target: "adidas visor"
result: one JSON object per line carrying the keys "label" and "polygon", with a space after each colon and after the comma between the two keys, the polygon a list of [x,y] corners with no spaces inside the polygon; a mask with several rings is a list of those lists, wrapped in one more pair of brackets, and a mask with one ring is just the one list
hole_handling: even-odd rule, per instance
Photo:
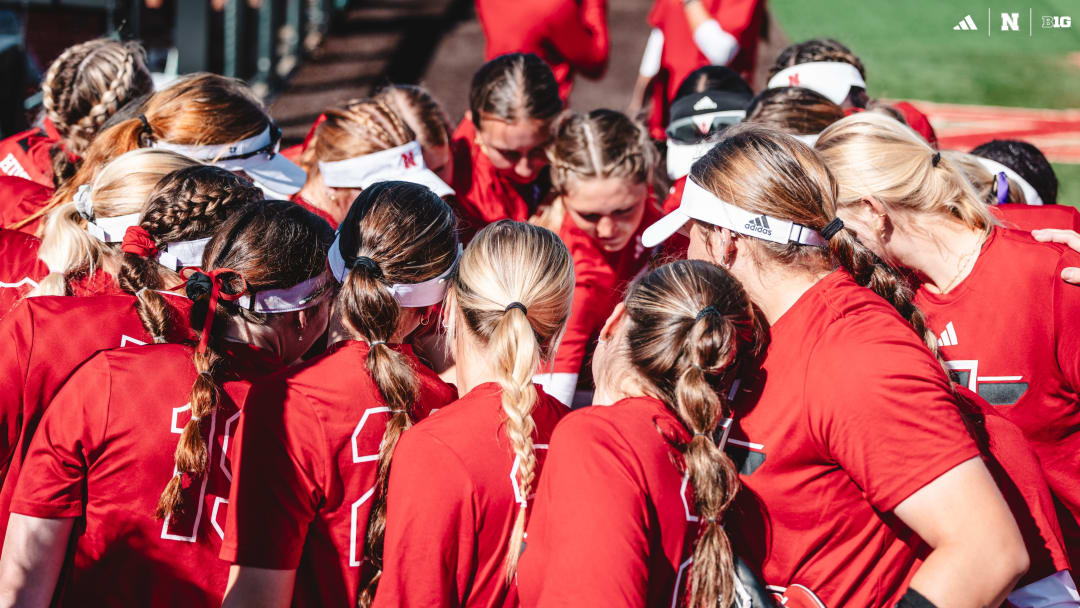
{"label": "adidas visor", "polygon": [[744,210],[713,195],[688,178],[679,207],[647,228],[642,235],[642,244],[646,247],[654,247],[678,232],[689,220],[697,220],[727,229],[740,234],[782,244],[790,242],[822,247],[826,246],[826,242],[818,232],[796,223]]}

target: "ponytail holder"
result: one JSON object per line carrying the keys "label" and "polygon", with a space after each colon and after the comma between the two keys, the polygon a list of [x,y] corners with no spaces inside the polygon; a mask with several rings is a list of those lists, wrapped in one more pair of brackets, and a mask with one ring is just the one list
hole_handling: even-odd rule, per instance
{"label": "ponytail holder", "polygon": [[709,437],[711,436],[707,433],[701,432],[695,432],[693,435],[693,437],[703,436],[705,437]]}
{"label": "ponytail holder", "polygon": [[369,257],[365,256],[358,256],[350,260],[346,260],[346,266],[351,269],[358,266],[362,268],[375,279],[381,279],[384,275],[380,266],[376,261]]}
{"label": "ponytail holder", "polygon": [[[186,280],[185,293],[192,302],[197,302],[209,296],[207,314],[200,337],[196,352],[202,354],[206,352],[208,342],[219,299],[230,301],[235,301],[247,292],[247,285],[242,276],[234,270],[227,268],[221,268],[206,272],[196,267],[184,267],[179,274]],[[222,275],[233,274],[239,276],[243,284],[241,289],[236,293],[227,293],[222,291]]]}
{"label": "ponytail holder", "polygon": [[937,152],[933,155],[932,160],[932,166],[937,167],[941,159],[941,152]]}
{"label": "ponytail holder", "polygon": [[836,217],[827,224],[820,232],[821,236],[827,241],[837,234],[844,226],[843,221],[838,217]]}
{"label": "ponytail holder", "polygon": [[130,253],[141,257],[148,258],[157,254],[159,250],[155,242],[146,229],[138,225],[127,227],[121,245],[121,250],[126,253]]}
{"label": "ponytail holder", "polygon": [[93,221],[93,203],[91,197],[91,186],[87,184],[80,185],[73,197],[73,201],[75,205],[76,210],[81,217],[88,221]]}
{"label": "ponytail holder", "polygon": [[385,340],[377,340],[369,342],[369,348],[378,345],[385,345],[387,344]]}
{"label": "ponytail holder", "polygon": [[145,115],[146,114],[139,114],[137,117],[140,121],[142,123],[142,127],[141,131],[147,135],[151,140],[153,137],[153,131]]}
{"label": "ponytail holder", "polygon": [[195,421],[197,422],[201,420],[201,417],[199,416],[192,415],[190,418],[191,421]]}
{"label": "ponytail holder", "polygon": [[715,524],[719,523],[717,518],[715,517],[707,517],[709,518],[705,518],[706,523],[711,524]]}
{"label": "ponytail holder", "polygon": [[513,309],[517,309],[527,316],[527,310],[526,306],[519,302],[515,301],[507,305],[504,309],[504,314],[508,312]]}
{"label": "ponytail holder", "polygon": [[997,191],[997,204],[999,205],[1004,203],[1007,201],[1009,193],[1009,186],[1007,177],[1005,172],[999,172],[996,177]]}
{"label": "ponytail holder", "polygon": [[709,314],[720,314],[719,310],[714,307],[710,305],[704,308],[698,312],[695,318],[695,322],[700,320]]}

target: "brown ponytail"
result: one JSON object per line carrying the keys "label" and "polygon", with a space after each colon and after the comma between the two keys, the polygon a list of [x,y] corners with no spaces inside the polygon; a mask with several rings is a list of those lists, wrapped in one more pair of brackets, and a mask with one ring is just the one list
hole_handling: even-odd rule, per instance
{"label": "brown ponytail", "polygon": [[731,416],[726,399],[725,376],[761,341],[749,299],[736,280],[718,267],[701,261],[680,261],[660,267],[630,286],[624,302],[629,325],[625,333],[628,357],[649,390],[674,412],[691,436],[688,442],[675,444],[681,454],[684,471],[692,484],[695,509],[700,519],[699,534],[695,542],[688,580],[688,607],[700,608],[730,605],[734,598],[735,567],[731,543],[723,527],[723,518],[739,487],[738,475],[733,463],[714,439],[721,420]]}
{"label": "brown ponytail", "polygon": [[[331,229],[325,221],[295,204],[282,201],[266,201],[261,203],[241,205],[218,226],[204,253],[203,267],[208,271],[220,268],[232,268],[238,275],[223,277],[223,292],[236,293],[245,283],[249,292],[289,287],[325,272],[326,252],[333,237]],[[223,357],[219,348],[220,330],[225,325],[223,317],[240,316],[249,323],[268,324],[276,315],[252,312],[227,301],[221,301],[214,319],[208,319],[208,293],[197,299],[192,308],[192,325],[197,331],[206,323],[213,323],[208,349],[203,353],[195,352],[193,360],[197,375],[190,393],[191,418],[185,426],[175,452],[176,473],[170,480],[161,494],[155,513],[160,518],[183,512],[183,478],[197,479],[207,472],[207,439],[203,434],[204,422],[215,413],[221,397],[219,379],[229,366],[228,358]],[[184,181],[176,178],[173,188],[184,190]],[[189,189],[195,185],[187,181]],[[229,175],[227,171],[214,169]]]}
{"label": "brown ponytail", "polygon": [[[228,171],[213,166],[197,165],[171,172],[159,181],[150,194],[139,225],[145,230],[158,248],[163,248],[170,243],[211,237],[215,228],[234,212],[246,205],[261,201],[264,197],[260,189]],[[175,339],[179,334],[171,309],[157,291],[180,283],[180,277],[177,273],[158,264],[156,260],[131,253],[123,253],[118,280],[121,289],[137,296],[136,310],[144,327],[157,344]]]}
{"label": "brown ponytail", "polygon": [[506,433],[518,462],[516,476],[518,507],[505,561],[506,582],[513,580],[523,541],[528,498],[535,481],[537,464],[533,441],[535,425],[532,415],[538,396],[532,377],[542,364],[552,359],[569,315],[575,282],[572,256],[558,236],[549,230],[529,224],[504,220],[487,226],[476,235],[464,253],[451,287],[456,316],[450,331],[467,331],[492,354],[494,380],[500,385]]}
{"label": "brown ponytail", "polygon": [[339,291],[335,311],[339,321],[355,338],[371,344],[366,361],[367,369],[391,415],[380,445],[376,491],[366,533],[365,554],[378,571],[360,592],[359,606],[368,606],[373,601],[382,565],[382,548],[385,529],[386,490],[393,451],[402,432],[414,423],[413,409],[420,389],[416,375],[407,357],[386,345],[394,335],[401,320],[402,308],[386,287],[393,284],[422,282],[439,276],[448,270],[457,258],[458,245],[453,212],[444,201],[424,186],[411,183],[391,181],[377,183],[364,190],[353,203],[339,230],[340,252],[350,269]]}

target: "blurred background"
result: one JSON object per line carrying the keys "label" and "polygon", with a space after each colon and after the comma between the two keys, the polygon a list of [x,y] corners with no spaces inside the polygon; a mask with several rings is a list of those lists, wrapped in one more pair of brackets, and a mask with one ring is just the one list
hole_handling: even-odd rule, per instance
{"label": "blurred background", "polygon": [[[443,101],[454,123],[464,112],[470,78],[484,60],[484,37],[471,0],[26,0],[0,3],[0,66],[6,85],[0,92],[0,136],[11,135],[32,123],[40,103],[39,85],[42,71],[66,46],[103,35],[143,41],[159,86],[180,74],[204,70],[242,78],[250,82],[283,128],[287,144],[298,142],[323,109],[391,82],[422,83]],[[1080,21],[1080,3],[1069,0],[1036,0],[1014,5],[924,0],[913,2],[847,0],[769,0],[765,35],[761,43],[755,89],[764,86],[764,72],[787,43],[821,36],[837,38],[863,58],[870,97],[909,100],[928,115],[943,147],[966,150],[995,137],[1027,140],[1042,149],[1053,163],[1061,184],[1060,203],[1080,204]],[[599,82],[577,78],[570,104],[577,109],[604,107],[626,110],[650,28],[645,21],[653,0],[608,0],[608,19],[612,45],[609,69]],[[1019,30],[1001,30],[1000,13],[1019,13]],[[955,29],[970,14],[977,30]]]}

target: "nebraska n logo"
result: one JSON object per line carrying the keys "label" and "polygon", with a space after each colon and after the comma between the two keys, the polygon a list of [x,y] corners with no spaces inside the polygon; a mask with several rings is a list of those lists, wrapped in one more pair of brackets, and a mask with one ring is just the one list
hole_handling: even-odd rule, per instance
{"label": "nebraska n logo", "polygon": [[771,236],[772,234],[770,226],[766,215],[762,215],[751,220],[745,224],[745,228],[752,231],[758,232],[765,235]]}
{"label": "nebraska n logo", "polygon": [[401,154],[403,164],[403,168],[407,169],[415,167],[417,164],[416,160],[412,151]]}
{"label": "nebraska n logo", "polygon": [[795,87],[800,86],[799,75],[797,72],[788,76],[789,84],[788,86]]}

